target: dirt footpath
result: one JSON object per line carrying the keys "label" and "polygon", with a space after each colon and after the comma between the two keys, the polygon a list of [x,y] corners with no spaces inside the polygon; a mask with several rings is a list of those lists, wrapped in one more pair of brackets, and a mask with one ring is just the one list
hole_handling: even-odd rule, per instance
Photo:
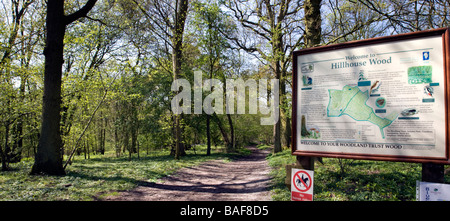
{"label": "dirt footpath", "polygon": [[159,183],[141,182],[137,188],[130,191],[121,192],[120,195],[109,197],[104,200],[135,201],[267,201],[271,200],[270,194],[268,188],[270,181],[268,174],[270,169],[265,158],[271,150],[260,150],[255,147],[248,147],[252,152],[252,154],[227,163],[221,160],[215,160],[206,162],[195,167],[190,167],[181,169],[174,174],[164,178]]}

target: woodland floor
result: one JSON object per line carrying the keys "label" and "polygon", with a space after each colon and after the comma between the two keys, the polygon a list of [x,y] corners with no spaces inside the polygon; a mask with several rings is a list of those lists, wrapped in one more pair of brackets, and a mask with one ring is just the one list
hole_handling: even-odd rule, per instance
{"label": "woodland floor", "polygon": [[174,174],[163,178],[157,182],[150,182],[142,181],[134,190],[120,192],[120,194],[113,196],[108,196],[103,200],[114,201],[267,201],[271,200],[270,191],[269,192],[270,179],[269,175],[270,169],[266,160],[266,156],[270,153],[270,149],[261,150],[253,146],[249,147],[252,152],[250,155],[228,162],[221,160],[216,160],[208,161],[197,166],[193,167],[182,168]]}

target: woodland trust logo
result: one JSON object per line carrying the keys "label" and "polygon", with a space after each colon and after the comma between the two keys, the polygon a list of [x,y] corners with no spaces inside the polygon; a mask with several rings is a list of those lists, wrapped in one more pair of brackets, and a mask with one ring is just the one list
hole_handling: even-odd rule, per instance
{"label": "woodland trust logo", "polygon": [[[235,114],[235,99],[237,104],[237,114],[245,114],[246,88],[248,88],[248,106],[249,114],[257,114],[258,107],[261,114],[269,116],[260,118],[260,125],[273,125],[277,123],[279,119],[279,79],[270,79],[272,95],[270,99],[270,107],[267,101],[267,79],[260,79],[257,84],[256,80],[252,79],[245,80],[239,79],[226,79],[225,83],[226,103],[225,108],[227,114]],[[224,85],[219,79],[208,79],[202,80],[202,71],[194,71],[194,84],[193,88],[194,96],[194,114],[202,114],[202,111],[209,115],[215,114],[223,114],[223,101]],[[192,107],[191,92],[191,85],[189,81],[185,79],[178,79],[172,82],[171,90],[179,93],[175,95],[171,101],[171,109],[174,114],[191,114]],[[211,92],[202,101],[203,91],[207,92]],[[180,92],[180,86],[182,89]]]}

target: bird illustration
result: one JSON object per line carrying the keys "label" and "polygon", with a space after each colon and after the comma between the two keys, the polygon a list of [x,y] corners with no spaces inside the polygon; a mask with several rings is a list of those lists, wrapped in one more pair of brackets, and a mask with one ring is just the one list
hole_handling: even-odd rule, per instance
{"label": "bird illustration", "polygon": [[424,93],[429,96],[433,97],[434,89],[433,88],[429,86],[425,86],[424,89]]}

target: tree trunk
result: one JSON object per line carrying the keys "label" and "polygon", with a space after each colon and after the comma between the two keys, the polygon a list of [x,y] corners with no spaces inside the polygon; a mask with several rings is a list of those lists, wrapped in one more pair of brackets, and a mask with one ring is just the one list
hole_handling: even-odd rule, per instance
{"label": "tree trunk", "polygon": [[[278,113],[278,120],[274,125],[274,148],[273,152],[275,153],[283,151],[282,150],[281,139],[281,122],[282,124],[281,114],[285,112],[284,110],[284,106],[283,104],[285,100],[283,87],[284,88],[285,81],[282,75],[280,64],[280,54],[282,51],[282,46],[281,42],[282,40],[280,35],[275,33],[272,37],[273,41],[272,48],[274,59],[272,66],[274,68],[275,74],[275,79],[279,79],[281,86],[279,90],[281,91],[280,102],[279,108],[280,110]],[[277,30],[274,32],[279,32],[282,30]]]}
{"label": "tree trunk", "polygon": [[4,143],[5,149],[4,153],[1,149],[3,148],[0,145],[0,152],[2,164],[2,171],[7,171],[9,170],[8,163],[9,145],[8,147],[9,140],[8,142],[9,133],[10,123],[8,122],[6,122],[5,127],[5,139]]}
{"label": "tree trunk", "polygon": [[84,140],[84,146],[83,144],[84,152],[84,157],[86,161],[87,158],[87,140]]}
{"label": "tree trunk", "polygon": [[0,147],[0,154],[2,166],[2,171],[7,171],[8,169],[8,167],[6,161],[6,157],[1,146]]}
{"label": "tree trunk", "polygon": [[211,152],[211,139],[210,122],[210,117],[211,117],[210,115],[206,115],[206,125],[207,141],[207,151],[206,155],[209,156]]}
{"label": "tree trunk", "polygon": [[320,44],[321,38],[321,15],[320,10],[321,0],[306,0],[305,3],[304,7],[305,11],[305,39],[306,47],[308,48],[316,46]]}
{"label": "tree trunk", "polygon": [[62,162],[61,154],[62,142],[60,134],[60,121],[61,117],[60,113],[61,97],[61,84],[63,57],[63,41],[65,32],[64,13],[64,1],[56,0],[48,0],[47,7],[47,17],[46,22],[47,34],[46,45],[44,49],[45,60],[44,83],[43,109],[42,116],[41,135],[40,137],[34,164],[32,168],[31,174],[38,174],[42,173],[50,175],[65,175]]}
{"label": "tree trunk", "polygon": [[120,157],[120,151],[121,153],[120,141],[118,135],[118,127],[116,124],[114,127],[114,143],[115,147],[116,157]]}
{"label": "tree trunk", "polygon": [[[227,151],[228,151],[231,143],[227,133],[220,119],[215,112],[212,116],[216,122],[222,135],[224,141],[226,146]],[[215,146],[217,146],[216,144]]]}
{"label": "tree trunk", "polygon": [[[230,153],[231,152],[235,152],[236,148],[234,130],[233,123],[232,121],[231,114],[227,114],[228,124],[229,122],[230,128],[230,138],[229,143],[226,148],[226,151]],[[227,93],[226,89],[227,87],[225,75],[223,77],[223,94],[225,94]],[[231,112],[231,111],[227,105],[226,107],[226,111],[227,113]],[[212,76],[211,77],[212,79]]]}
{"label": "tree trunk", "polygon": [[44,79],[44,92],[43,99],[42,122],[40,133],[40,138],[35,157],[35,161],[30,174],[66,175],[63,167],[61,154],[62,142],[60,130],[61,111],[61,85],[63,58],[64,38],[66,25],[67,25],[80,18],[85,16],[92,8],[95,4],[97,0],[90,0],[79,10],[67,16],[64,15],[64,1],[60,0],[47,0],[47,6],[46,29],[46,45],[44,49],[45,62]]}
{"label": "tree trunk", "polygon": [[279,120],[274,125],[273,131],[274,143],[274,148],[273,152],[276,153],[281,151],[282,150],[281,145],[281,120],[282,119],[278,118]]}
{"label": "tree trunk", "polygon": [[[179,0],[177,2],[175,16],[175,23],[174,28],[172,31],[173,37],[172,41],[173,45],[172,58],[173,78],[174,82],[178,78],[181,68],[182,50],[182,46],[184,27],[186,19],[188,7],[188,0]],[[179,159],[183,155],[185,154],[184,147],[181,143],[181,138],[180,123],[181,115],[174,115],[175,127],[175,159]]]}
{"label": "tree trunk", "polygon": [[228,148],[229,150],[226,151],[230,152],[234,152],[236,149],[235,139],[233,123],[232,124],[231,114],[227,114],[228,121],[230,126],[230,142],[231,142]]}

